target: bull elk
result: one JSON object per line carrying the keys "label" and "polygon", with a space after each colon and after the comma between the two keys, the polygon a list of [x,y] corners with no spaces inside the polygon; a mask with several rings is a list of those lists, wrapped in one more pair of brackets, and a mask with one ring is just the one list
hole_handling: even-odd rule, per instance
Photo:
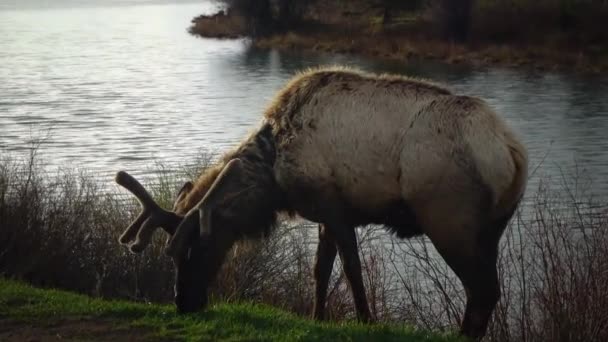
{"label": "bull elk", "polygon": [[135,195],[143,205],[143,212],[119,238],[136,253],[145,249],[155,228],[162,227],[169,235],[165,253],[173,258],[176,267],[175,302],[179,312],[198,311],[207,305],[207,287],[215,277],[229,249],[238,240],[261,237],[271,231],[281,213],[319,223],[319,240],[314,268],[315,292],[313,317],[323,319],[329,278],[338,251],[353,296],[358,318],[363,321],[371,320],[362,277],[354,227],[379,223],[401,239],[425,234],[462,283],[468,297],[460,332],[468,337],[480,338],[485,335],[489,319],[500,296],[496,264],[499,240],[526,190],[528,158],[526,149],[502,119],[481,99],[455,94],[443,87],[429,82],[396,75],[377,75],[342,67],[327,67],[301,72],[288,82],[268,107],[258,129],[210,168],[194,183],[186,183],[177,196],[172,212],[161,209],[134,178],[121,170],[115,180]]}

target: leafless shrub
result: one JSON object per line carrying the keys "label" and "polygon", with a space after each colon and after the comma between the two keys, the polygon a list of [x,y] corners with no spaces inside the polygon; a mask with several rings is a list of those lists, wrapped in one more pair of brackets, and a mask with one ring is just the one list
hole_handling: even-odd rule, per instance
{"label": "leafless shrub", "polygon": [[[31,154],[23,158],[5,155],[0,160],[0,276],[24,279],[36,285],[57,287],[97,296],[124,298],[147,301],[168,302],[173,301],[173,263],[163,253],[164,237],[160,234],[156,235],[151,246],[140,255],[134,255],[118,244],[117,239],[125,226],[135,218],[139,204],[117,188],[104,187],[92,176],[85,172],[70,170],[47,171],[34,148]],[[212,295],[221,300],[252,300],[265,302],[307,315],[311,306],[312,279],[311,275],[312,249],[308,246],[310,229],[303,229],[299,226],[282,225],[267,239],[239,244],[233,251],[224,266],[224,270],[212,290]],[[166,208],[171,207],[176,190],[188,179],[195,179],[217,156],[202,150],[199,159],[173,168],[158,162],[148,170],[147,187],[158,204]],[[109,179],[107,186],[114,183]]]}
{"label": "leafless shrub", "polygon": [[[521,207],[502,240],[499,263],[502,296],[489,327],[488,339],[496,341],[602,341],[608,338],[608,252],[608,212],[605,207],[593,201],[581,201],[588,197],[581,187],[579,175],[575,175],[573,185],[564,182],[562,189],[550,188],[547,182],[542,182],[530,200]],[[464,307],[465,293],[453,273],[440,258],[434,248],[423,239],[391,242],[389,262],[383,266],[392,268],[403,294],[391,298],[399,303],[401,313],[395,316],[427,329],[444,329],[459,324]]]}
{"label": "leafless shrub", "polygon": [[[72,170],[47,171],[34,150],[22,160],[5,155],[0,158],[0,272],[2,276],[21,278],[37,285],[58,287],[98,296],[169,302],[173,300],[173,264],[162,252],[164,237],[159,234],[151,247],[136,257],[115,241],[121,231],[134,217],[138,208],[135,202],[115,189],[102,188],[88,173]],[[489,327],[488,341],[608,341],[608,212],[603,203],[593,199],[585,190],[589,184],[581,174],[564,176],[562,187],[555,189],[555,182],[541,182],[537,189],[529,189],[529,199],[521,206],[502,239],[499,262],[502,296]],[[380,321],[405,321],[423,328],[440,330],[453,328],[460,322],[466,296],[457,278],[426,239],[399,240],[391,237],[380,227],[368,227],[359,230],[359,244],[366,289],[373,315]],[[230,254],[212,290],[212,295],[218,300],[238,301],[251,300],[271,304],[306,316],[310,316],[313,286],[311,269],[316,241],[316,226],[303,222],[292,226],[283,224],[267,239],[240,244]],[[151,168],[150,188],[156,200],[164,206],[170,207],[175,192],[182,182],[196,177],[215,156],[203,151],[199,160],[173,168],[159,164]],[[351,295],[339,264],[333,273],[328,292],[328,315],[331,320],[353,319],[355,315]]]}
{"label": "leafless shrub", "polygon": [[[164,276],[171,264],[160,258],[160,254],[151,253],[140,259],[134,258],[115,244],[121,226],[127,224],[134,214],[134,204],[104,193],[95,179],[86,173],[72,170],[60,170],[49,172],[42,167],[35,149],[23,160],[5,156],[0,167],[0,228],[0,274],[24,279],[39,285],[66,288],[95,295],[114,296],[143,299],[160,299],[172,287],[171,277]],[[146,283],[156,283],[155,288],[140,286]]]}

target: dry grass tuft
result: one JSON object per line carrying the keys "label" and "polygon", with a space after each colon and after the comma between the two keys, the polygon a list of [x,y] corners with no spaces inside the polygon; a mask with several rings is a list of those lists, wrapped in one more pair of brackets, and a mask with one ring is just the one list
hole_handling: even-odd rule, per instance
{"label": "dry grass tuft", "polygon": [[[49,173],[41,164],[34,150],[26,159],[4,157],[0,162],[0,275],[25,280],[36,285],[62,288],[96,296],[158,302],[173,302],[173,264],[162,252],[164,237],[158,233],[151,247],[141,255],[134,255],[118,244],[117,238],[139,210],[138,205],[128,194],[105,190],[88,174],[72,170]],[[606,203],[591,199],[581,189],[580,177],[574,176],[559,189],[542,182],[538,189],[528,189],[530,200],[521,207],[502,240],[499,264],[503,294],[489,328],[489,341],[608,341],[608,213]],[[390,238],[379,226],[359,230],[360,251],[367,293],[374,316],[384,322],[407,322],[425,329],[442,330],[457,327],[463,314],[465,295],[460,283],[426,239],[398,240]],[[235,301],[250,300],[270,304],[308,317],[311,310],[313,285],[311,269],[316,241],[316,228],[302,224],[282,225],[269,239],[239,244],[230,254],[212,290],[212,297],[219,301]],[[174,193],[184,179],[196,177],[212,158],[203,155],[197,166],[171,172],[159,167],[155,180],[145,182],[155,198],[169,208]],[[338,259],[329,287],[328,304],[329,317],[334,321],[355,318],[352,299]]]}

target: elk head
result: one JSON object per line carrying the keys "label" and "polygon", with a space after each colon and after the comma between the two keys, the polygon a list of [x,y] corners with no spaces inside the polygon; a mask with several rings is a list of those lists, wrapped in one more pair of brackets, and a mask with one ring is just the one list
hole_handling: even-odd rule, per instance
{"label": "elk head", "polygon": [[242,163],[240,159],[231,159],[223,168],[201,200],[183,216],[175,213],[177,207],[193,188],[193,183],[187,182],[179,192],[173,206],[173,211],[167,211],[161,208],[138,181],[126,172],[122,171],[117,173],[115,181],[136,196],[143,209],[137,218],[125,230],[119,239],[120,244],[128,245],[132,253],[140,253],[147,247],[155,230],[160,227],[170,236],[167,241],[166,254],[172,257],[176,269],[175,280],[175,303],[179,313],[193,312],[205,307],[207,303],[207,289],[210,282],[217,272],[226,253],[235,241],[234,233],[229,229],[214,229],[213,220],[222,205],[237,196],[242,189],[238,180],[242,170]]}

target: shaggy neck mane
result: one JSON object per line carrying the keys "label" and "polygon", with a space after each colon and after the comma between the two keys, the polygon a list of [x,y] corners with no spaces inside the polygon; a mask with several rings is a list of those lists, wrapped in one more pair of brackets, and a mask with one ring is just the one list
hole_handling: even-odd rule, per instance
{"label": "shaggy neck mane", "polygon": [[271,124],[265,123],[257,131],[252,134],[233,150],[225,154],[217,163],[206,170],[196,181],[192,189],[178,206],[176,213],[183,216],[204,197],[224,167],[231,159],[238,158],[244,161],[245,168],[244,173],[238,181],[241,188],[248,190],[232,201],[226,208],[222,208],[221,216],[241,235],[250,236],[256,236],[266,233],[275,225],[277,211],[281,211],[285,202],[283,194],[276,183],[273,170],[276,154]]}
{"label": "shaggy neck mane", "polygon": [[194,184],[193,189],[190,191],[179,205],[176,211],[177,215],[183,216],[201,200],[205,195],[223,168],[225,164],[223,160],[210,167],[206,169],[204,173],[198,178]]}

